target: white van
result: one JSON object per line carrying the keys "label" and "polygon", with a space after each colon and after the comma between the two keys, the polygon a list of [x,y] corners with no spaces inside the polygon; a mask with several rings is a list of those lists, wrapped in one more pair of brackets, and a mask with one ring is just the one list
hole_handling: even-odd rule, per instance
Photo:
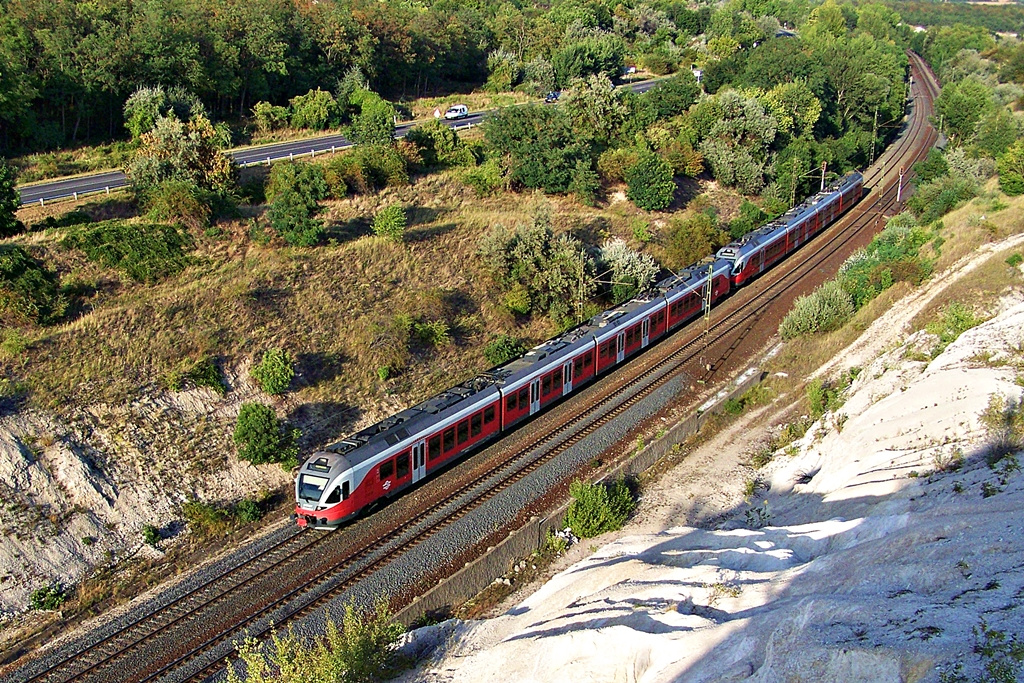
{"label": "white van", "polygon": [[467,105],[462,104],[455,104],[448,108],[444,115],[445,120],[454,120],[466,118],[469,114]]}

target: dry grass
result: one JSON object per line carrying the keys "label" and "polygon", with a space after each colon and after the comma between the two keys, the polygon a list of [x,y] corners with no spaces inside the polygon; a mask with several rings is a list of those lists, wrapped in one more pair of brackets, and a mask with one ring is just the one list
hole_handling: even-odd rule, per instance
{"label": "dry grass", "polygon": [[[294,399],[301,403],[341,403],[361,407],[367,420],[408,404],[488,367],[481,350],[491,335],[504,332],[535,342],[548,337],[556,330],[547,318],[518,320],[499,304],[501,291],[478,265],[476,254],[479,236],[499,222],[509,225],[528,220],[543,205],[551,212],[556,231],[571,230],[592,244],[614,235],[630,240],[637,215],[655,224],[659,216],[614,203],[593,208],[580,206],[572,197],[545,197],[539,193],[508,194],[480,200],[458,180],[458,170],[417,177],[412,185],[328,203],[322,215],[328,227],[328,244],[312,249],[262,246],[251,241],[244,221],[221,222],[219,236],[195,235],[195,263],[179,275],[150,286],[139,285],[86,261],[80,253],[60,247],[60,231],[37,232],[13,238],[59,272],[63,282],[79,291],[77,312],[62,326],[28,332],[29,348],[0,367],[0,371],[28,382],[34,404],[53,407],[128,400],[186,362],[212,357],[238,373],[254,355],[269,347],[287,348],[299,361]],[[428,318],[436,317],[441,299],[454,342],[434,349],[413,344],[409,365],[387,381],[380,381],[366,351],[375,327],[400,313]],[[393,244],[368,235],[368,220],[383,206],[398,201],[409,209],[410,222],[404,244]],[[132,206],[120,200],[78,204],[98,218],[128,214]],[[44,210],[23,211],[23,220],[41,221]],[[75,207],[69,202],[53,213],[58,215]]]}

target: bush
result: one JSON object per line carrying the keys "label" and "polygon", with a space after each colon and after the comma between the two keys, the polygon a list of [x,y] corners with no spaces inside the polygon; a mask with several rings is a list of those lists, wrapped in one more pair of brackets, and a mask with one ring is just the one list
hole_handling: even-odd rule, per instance
{"label": "bush", "polygon": [[928,183],[920,185],[914,195],[907,201],[907,205],[915,215],[921,224],[926,225],[936,220],[966,201],[976,196],[977,188],[975,182],[968,178],[947,176]]}
{"label": "bush", "polygon": [[567,189],[572,193],[584,204],[588,206],[594,206],[599,192],[601,188],[598,174],[592,169],[592,163],[588,160],[578,159],[571,176],[571,180]]}
{"label": "bush", "polygon": [[1024,140],[1018,140],[998,159],[999,186],[1006,195],[1014,196],[1024,194]]}
{"label": "bush", "polygon": [[619,529],[633,511],[636,505],[633,495],[625,481],[619,480],[610,484],[590,484],[580,481],[574,481],[570,486],[570,493],[573,498],[566,515],[566,524],[580,538],[591,538],[602,533]]}
{"label": "bush", "polygon": [[647,210],[659,210],[668,207],[672,200],[676,188],[673,179],[673,172],[668,163],[653,153],[647,153],[640,156],[639,162],[627,170],[625,174],[625,179],[628,186],[627,195],[639,208]]}
{"label": "bush", "polygon": [[[290,631],[286,635],[274,634],[271,647],[266,648],[253,639],[245,641],[239,648],[239,655],[245,666],[244,678],[233,667],[229,667],[227,679],[229,683],[253,683],[271,681],[286,681],[309,680],[309,673],[329,672],[330,680],[348,683],[377,683],[392,677],[397,673],[400,663],[397,647],[399,639],[404,631],[403,627],[394,623],[385,598],[380,598],[372,610],[364,612],[358,610],[350,603],[345,606],[341,629],[328,617],[324,637],[311,647]],[[282,671],[298,671],[296,677],[282,677]],[[296,662],[302,663],[297,669]]]}
{"label": "bush", "polygon": [[0,318],[7,324],[23,326],[44,325],[53,323],[63,315],[68,305],[67,299],[59,288],[57,275],[32,258],[23,248],[15,245],[0,245]]}
{"label": "bush", "polygon": [[688,266],[709,255],[729,241],[729,235],[719,228],[715,217],[707,213],[701,212],[683,219],[674,216],[669,222],[668,241],[665,252],[666,265],[676,269]]}
{"label": "bush", "polygon": [[157,547],[161,539],[161,535],[159,530],[155,525],[147,524],[142,527],[143,542],[153,547]]}
{"label": "bush", "polygon": [[598,170],[603,178],[610,182],[624,182],[626,178],[626,173],[640,162],[640,151],[632,146],[623,148],[615,148],[607,150],[601,154],[598,160]]}
{"label": "bush", "polygon": [[265,101],[260,101],[253,106],[252,111],[253,119],[259,132],[265,134],[283,127],[288,123],[289,115],[289,111],[287,107],[273,105]]}
{"label": "bush", "polygon": [[989,443],[986,458],[989,465],[993,466],[1003,458],[1021,449],[1024,445],[1024,408],[1019,400],[999,394],[994,394],[990,398],[987,408],[980,416],[980,420],[986,431]]}
{"label": "bush", "polygon": [[256,403],[242,403],[233,436],[234,441],[239,451],[239,458],[258,465],[273,462],[281,463],[287,470],[295,462],[297,455],[295,441],[298,435],[298,430],[287,428],[284,422],[278,419],[270,407]]}
{"label": "bush", "polygon": [[475,194],[479,197],[491,196],[498,192],[505,185],[498,159],[493,157],[478,166],[467,169],[461,176],[463,182],[474,190]]}
{"label": "bush", "polygon": [[232,517],[226,509],[197,500],[193,500],[183,504],[182,511],[187,525],[191,532],[197,536],[202,537],[222,535],[228,532],[233,526]]}
{"label": "bush", "polygon": [[354,116],[352,131],[353,140],[361,145],[376,146],[392,146],[395,130],[395,122],[397,113],[393,105],[374,92],[361,88],[351,95],[350,102],[359,109],[359,113]]}
{"label": "bush", "polygon": [[982,319],[975,316],[971,308],[959,302],[954,301],[947,306],[938,319],[927,325],[926,330],[938,337],[938,342],[932,352],[933,357],[938,356],[948,345],[954,341],[964,332],[980,324]]}
{"label": "bush", "polygon": [[434,347],[443,346],[451,343],[451,335],[448,324],[442,320],[434,320],[427,322],[418,322],[414,324],[413,331],[420,340],[420,341],[429,346]]}
{"label": "bush", "polygon": [[306,203],[314,206],[321,200],[328,196],[329,189],[325,176],[324,168],[319,165],[302,162],[283,162],[272,166],[266,187],[265,194],[267,200],[272,202],[288,192],[296,192]]}
{"label": "bush", "polygon": [[407,219],[405,209],[399,204],[392,204],[379,211],[375,216],[372,225],[372,229],[375,234],[391,241],[398,242],[402,241],[406,227]]}
{"label": "bush", "polygon": [[0,158],[0,238],[9,237],[23,232],[25,228],[24,224],[16,218],[16,212],[20,207],[20,195],[16,188],[17,180],[17,171],[4,160]]}
{"label": "bush", "polygon": [[493,366],[497,366],[519,357],[526,352],[526,347],[517,339],[508,335],[503,334],[494,338],[485,346],[483,351],[485,359]]}
{"label": "bush", "polygon": [[192,364],[184,369],[172,371],[166,378],[166,387],[172,391],[182,391],[187,381],[196,387],[206,387],[212,389],[221,396],[225,395],[229,389],[220,369],[212,359],[205,358]]}
{"label": "bush", "polygon": [[209,226],[211,212],[210,197],[190,181],[168,180],[161,183],[149,193],[146,199],[150,219],[180,224],[192,230],[198,230]]}
{"label": "bush", "polygon": [[33,610],[56,610],[60,608],[66,600],[66,596],[64,588],[60,583],[53,583],[35,590],[30,595],[29,607]]}
{"label": "bush", "polygon": [[330,126],[336,126],[340,118],[340,110],[332,93],[318,89],[308,91],[305,95],[296,96],[290,100],[291,110],[291,125],[296,128],[302,128],[314,130],[322,130]]}
{"label": "bush", "polygon": [[855,311],[853,298],[838,281],[833,280],[826,283],[809,295],[797,299],[792,310],[787,314],[779,327],[779,332],[783,339],[791,339],[801,336],[831,331],[839,328],[851,318]]}
{"label": "bush", "polygon": [[233,514],[238,521],[244,524],[255,522],[260,520],[264,516],[264,512],[258,502],[250,499],[243,499],[234,506]]}
{"label": "bush", "polygon": [[267,217],[271,227],[288,245],[302,247],[314,247],[323,239],[324,229],[322,222],[314,218],[320,207],[312,205],[296,191],[289,190],[279,194],[268,210]]}
{"label": "bush", "polygon": [[441,121],[436,119],[414,128],[407,133],[405,140],[415,146],[420,156],[422,165],[429,168],[468,165],[475,165],[475,158],[471,150],[462,143],[455,130],[446,125]]}
{"label": "bush", "polygon": [[178,273],[192,262],[186,251],[192,248],[191,240],[185,232],[174,226],[154,224],[130,223],[117,220],[113,220],[89,225],[72,226],[61,243],[65,248],[81,249],[89,259],[106,267],[119,269],[135,281],[151,283]]}
{"label": "bush", "polygon": [[292,357],[286,350],[272,348],[265,351],[260,363],[254,366],[251,372],[252,377],[264,392],[271,395],[278,395],[284,393],[294,378],[294,363]]}

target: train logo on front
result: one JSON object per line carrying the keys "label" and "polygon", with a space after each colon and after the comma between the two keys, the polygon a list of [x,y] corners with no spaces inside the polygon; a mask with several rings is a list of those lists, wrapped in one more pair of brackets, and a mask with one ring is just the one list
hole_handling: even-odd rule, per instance
{"label": "train logo on front", "polygon": [[391,480],[389,479],[384,482],[383,487],[384,490],[388,490],[390,488],[391,484]]}

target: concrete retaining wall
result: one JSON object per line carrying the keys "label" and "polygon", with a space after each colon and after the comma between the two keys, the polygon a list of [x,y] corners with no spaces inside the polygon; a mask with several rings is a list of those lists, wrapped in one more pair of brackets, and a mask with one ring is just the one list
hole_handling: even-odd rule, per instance
{"label": "concrete retaining wall", "polygon": [[[465,602],[487,588],[495,579],[508,573],[518,561],[527,557],[544,544],[548,530],[560,527],[569,503],[565,501],[558,509],[551,511],[544,517],[534,517],[523,527],[510,533],[508,537],[479,558],[467,564],[452,576],[442,581],[396,615],[396,621],[408,625],[425,614],[441,612]],[[604,478],[639,475],[669,453],[672,447],[700,430],[710,416],[721,411],[726,400],[739,397],[762,380],[760,369],[750,369],[700,407],[692,414],[607,474]]]}

